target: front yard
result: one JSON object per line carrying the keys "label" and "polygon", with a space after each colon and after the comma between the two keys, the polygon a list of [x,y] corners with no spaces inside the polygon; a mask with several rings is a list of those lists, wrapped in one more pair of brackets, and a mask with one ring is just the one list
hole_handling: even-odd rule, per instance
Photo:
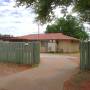
{"label": "front yard", "polygon": [[79,57],[77,56],[62,55],[56,54],[41,54],[40,57],[41,57],[39,66],[35,68],[31,68],[31,66],[27,66],[27,65],[25,66],[17,64],[16,65],[14,64],[6,64],[0,63],[0,90],[63,90],[63,85],[65,80],[66,80],[70,77],[76,72],[78,71],[79,61]]}

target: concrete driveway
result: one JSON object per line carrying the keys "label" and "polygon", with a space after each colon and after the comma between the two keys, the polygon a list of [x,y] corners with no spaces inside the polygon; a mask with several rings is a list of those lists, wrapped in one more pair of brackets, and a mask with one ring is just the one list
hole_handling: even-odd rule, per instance
{"label": "concrete driveway", "polygon": [[68,56],[66,55],[62,55],[46,54],[41,54],[41,62],[39,66],[40,67],[38,67],[28,70],[18,73],[8,76],[4,77],[5,78],[0,78],[0,90],[63,90],[63,82],[69,78],[73,73],[77,72],[78,69],[77,68],[79,64],[78,65],[79,59],[79,57]]}

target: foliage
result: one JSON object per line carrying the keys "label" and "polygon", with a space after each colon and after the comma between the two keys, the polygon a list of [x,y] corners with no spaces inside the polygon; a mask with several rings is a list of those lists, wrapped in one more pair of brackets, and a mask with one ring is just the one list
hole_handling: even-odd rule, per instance
{"label": "foliage", "polygon": [[76,0],[75,4],[74,11],[77,11],[79,14],[82,20],[85,21],[90,22],[90,0]]}
{"label": "foliage", "polygon": [[55,23],[51,25],[48,25],[46,29],[46,32],[44,33],[59,33],[59,32],[64,34],[70,36],[80,39],[84,39],[88,38],[88,34],[86,33],[84,29],[85,29],[82,23],[77,19],[73,16],[69,15],[68,15],[64,18],[65,17],[57,19]]}
{"label": "foliage", "polygon": [[74,7],[74,10],[80,12],[81,14],[80,15],[84,21],[90,21],[90,0],[16,0],[18,6],[19,5],[27,5],[25,6],[30,7],[31,6],[34,10],[34,11],[37,15],[36,20],[38,20],[42,22],[43,23],[45,23],[47,21],[51,21],[54,17],[54,15],[53,10],[57,7],[61,7],[65,8],[71,5],[75,6]]}
{"label": "foliage", "polygon": [[44,23],[47,21],[51,21],[54,17],[54,15],[53,10],[57,7],[59,6],[64,7],[65,5],[65,7],[70,5],[73,0],[16,0],[18,6],[19,5],[27,5],[25,6],[30,7],[31,6],[34,10],[34,11],[37,15],[36,20],[40,20],[43,24]]}
{"label": "foliage", "polygon": [[53,24],[51,25],[47,25],[46,30],[45,34],[46,33],[59,33],[60,31],[60,29],[58,29],[57,25]]}

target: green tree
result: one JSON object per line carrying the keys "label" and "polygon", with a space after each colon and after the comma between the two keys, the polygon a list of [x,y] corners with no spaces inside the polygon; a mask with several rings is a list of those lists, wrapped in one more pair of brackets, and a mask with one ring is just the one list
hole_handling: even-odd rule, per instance
{"label": "green tree", "polygon": [[74,10],[76,13],[77,11],[80,16],[81,20],[85,21],[86,22],[90,22],[90,0],[76,0],[74,7],[73,11]]}
{"label": "green tree", "polygon": [[84,39],[88,38],[88,35],[85,31],[85,29],[83,25],[76,17],[69,15],[68,15],[65,17],[57,19],[55,23],[51,25],[48,25],[46,29],[46,32],[44,33],[59,33],[59,32],[64,34],[70,36],[80,39]]}
{"label": "green tree", "polygon": [[80,15],[84,21],[90,21],[90,0],[16,0],[18,6],[19,5],[27,5],[25,6],[30,7],[31,6],[34,10],[34,11],[37,15],[36,20],[38,20],[42,22],[43,23],[45,23],[47,21],[51,21],[54,17],[54,15],[53,10],[57,7],[65,8],[64,9],[64,13],[66,9],[67,11],[67,7],[71,5],[75,6],[74,7],[74,10],[79,12],[80,14]]}
{"label": "green tree", "polygon": [[47,25],[46,30],[45,34],[46,33],[59,33],[60,31],[60,29],[58,29],[57,25],[53,24],[51,25]]}

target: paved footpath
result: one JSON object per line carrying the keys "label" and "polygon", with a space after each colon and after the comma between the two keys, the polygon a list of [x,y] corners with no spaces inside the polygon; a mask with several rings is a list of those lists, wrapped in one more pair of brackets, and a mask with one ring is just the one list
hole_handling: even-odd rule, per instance
{"label": "paved footpath", "polygon": [[76,62],[80,60],[78,59],[80,58],[76,57],[61,55],[57,55],[45,54],[41,54],[41,62],[39,66],[39,67],[28,70],[22,72],[7,76],[7,77],[0,78],[0,90],[63,90],[63,82],[67,79],[74,73],[77,71],[78,63]]}

